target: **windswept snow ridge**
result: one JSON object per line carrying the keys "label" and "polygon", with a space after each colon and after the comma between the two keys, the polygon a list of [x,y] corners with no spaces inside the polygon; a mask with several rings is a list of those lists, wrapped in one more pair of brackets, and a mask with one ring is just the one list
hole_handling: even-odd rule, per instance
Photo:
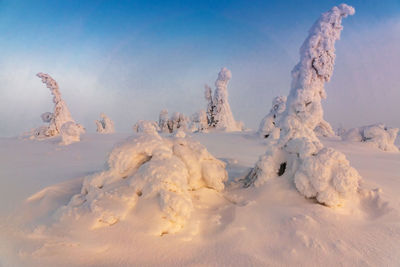
{"label": "windswept snow ridge", "polygon": [[95,121],[97,128],[97,132],[100,133],[106,134],[113,133],[115,132],[114,123],[110,118],[103,113],[100,114],[100,115],[102,119],[101,120],[97,120]]}
{"label": "windswept snow ridge", "polygon": [[293,177],[297,190],[307,198],[316,198],[318,202],[331,206],[342,205],[346,198],[357,192],[360,176],[356,170],[352,168],[343,154],[331,148],[325,148],[316,135],[314,130],[323,119],[323,113],[321,99],[326,97],[324,83],[329,81],[332,75],[335,57],[335,41],[339,39],[342,28],[341,23],[343,18],[355,13],[354,8],[345,4],[341,4],[322,14],[310,30],[309,35],[300,49],[300,61],[292,71],[292,83],[285,110],[282,114],[280,121],[281,133],[279,139],[270,141],[265,155],[260,158],[256,165],[243,181],[246,188],[254,183],[258,186],[267,180],[286,174]]}
{"label": "windswept snow ridge", "polygon": [[341,136],[343,140],[348,141],[365,142],[371,144],[380,149],[385,151],[394,152],[398,152],[399,148],[394,144],[398,134],[399,130],[398,128],[393,128],[387,127],[383,124],[375,124],[373,125],[365,126],[351,129],[347,131]]}
{"label": "windswept snow ridge", "polygon": [[[53,103],[55,104],[53,113],[49,112],[46,112],[41,115],[42,121],[50,124],[47,126],[42,126],[36,129],[31,137],[40,139],[55,136],[62,134],[63,138],[62,144],[69,144],[72,142],[79,141],[80,137],[80,134],[85,132],[83,126],[78,124],[74,121],[66,104],[61,97],[61,93],[59,91],[59,87],[57,83],[50,75],[43,73],[38,73],[37,75],[42,81],[50,90],[53,96]],[[69,124],[64,126],[67,122]]]}
{"label": "windswept snow ridge", "polygon": [[153,213],[161,212],[160,224],[154,231],[160,235],[179,231],[190,217],[193,210],[191,191],[206,187],[219,191],[224,190],[224,183],[227,179],[227,173],[225,169],[225,164],[214,157],[201,144],[186,137],[184,131],[178,131],[174,136],[163,138],[154,130],[142,133],[137,137],[128,140],[113,149],[108,159],[108,166],[107,170],[85,178],[80,194],[73,196],[68,206],[63,208],[63,216],[68,216],[72,214],[76,217],[89,213],[93,215],[93,227],[95,228],[114,224],[126,218],[128,214],[133,212],[134,208],[140,204],[142,208],[151,207],[155,199],[158,207]]}

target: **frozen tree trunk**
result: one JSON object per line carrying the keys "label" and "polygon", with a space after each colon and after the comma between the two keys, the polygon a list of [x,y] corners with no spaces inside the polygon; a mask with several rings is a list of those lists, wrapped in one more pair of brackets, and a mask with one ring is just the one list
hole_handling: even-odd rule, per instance
{"label": "frozen tree trunk", "polygon": [[100,121],[98,120],[95,121],[97,128],[97,132],[100,133],[106,134],[113,133],[115,132],[114,123],[110,118],[103,113],[100,114],[100,115],[102,119]]}
{"label": "frozen tree trunk", "polygon": [[212,91],[210,87],[206,84],[205,91],[205,97],[208,102],[207,111],[208,123],[209,127],[218,129],[226,131],[241,131],[241,124],[235,121],[228,101],[228,95],[227,86],[232,76],[230,71],[226,68],[222,68],[215,83],[216,88],[213,97],[212,95]]}
{"label": "frozen tree trunk", "polygon": [[335,41],[339,39],[342,28],[341,23],[343,18],[354,13],[354,9],[348,5],[342,4],[321,15],[310,30],[309,35],[300,49],[300,61],[294,68],[292,72],[292,79],[291,90],[287,100],[286,108],[282,115],[279,123],[281,130],[281,134],[279,140],[272,140],[268,145],[266,154],[261,157],[253,169],[244,180],[244,186],[248,188],[251,184],[260,185],[269,179],[284,175],[293,178],[298,191],[307,198],[316,198],[318,202],[331,206],[342,205],[345,199],[357,191],[360,177],[357,171],[349,165],[345,155],[330,148],[325,148],[316,136],[314,129],[322,121],[323,113],[320,99],[325,97],[324,83],[329,81],[332,75],[335,57]]}

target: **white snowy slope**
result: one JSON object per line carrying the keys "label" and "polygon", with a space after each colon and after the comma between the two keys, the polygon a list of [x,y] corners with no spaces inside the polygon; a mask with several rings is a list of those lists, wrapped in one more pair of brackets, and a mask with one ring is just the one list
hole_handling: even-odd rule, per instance
{"label": "white snowy slope", "polygon": [[[110,225],[94,228],[90,207],[101,207],[119,212],[118,203],[126,204],[127,198],[112,198],[112,185],[117,191],[127,180],[117,180],[95,190],[104,190],[104,197],[100,199],[101,191],[96,191],[96,199],[87,199],[91,205],[65,208],[73,196],[81,193],[83,177],[96,177],[108,168],[105,164],[113,147],[137,146],[138,134],[125,141],[129,134],[83,134],[80,142],[65,146],[59,146],[60,136],[41,141],[12,138],[0,138],[0,266],[221,266],[399,266],[400,259],[400,153],[383,151],[363,143],[342,141],[338,138],[322,139],[322,143],[343,153],[363,178],[360,191],[345,207],[335,208],[327,207],[300,195],[296,189],[293,179],[286,175],[266,181],[267,186],[243,188],[233,180],[243,178],[267,147],[255,132],[226,133],[192,134],[187,141],[193,151],[205,151],[191,156],[203,155],[200,159],[215,157],[225,163],[229,178],[221,192],[203,184],[184,193],[192,204],[192,212],[178,232],[161,235],[153,231],[157,221],[166,219],[159,198],[146,198],[145,190],[135,206],[124,215],[124,219]],[[182,164],[178,160],[182,160],[190,172],[190,160],[170,147],[174,145],[179,147],[184,137],[163,135],[155,138],[161,142],[151,153],[158,156],[147,161],[155,168],[160,156],[171,152],[178,157],[175,165],[158,165],[178,170]],[[157,167],[153,174],[140,167],[135,175],[126,179],[146,178],[140,175],[157,175]],[[194,140],[199,141],[206,149],[201,148]],[[114,202],[103,201],[109,196]],[[167,181],[163,175],[161,181]]]}

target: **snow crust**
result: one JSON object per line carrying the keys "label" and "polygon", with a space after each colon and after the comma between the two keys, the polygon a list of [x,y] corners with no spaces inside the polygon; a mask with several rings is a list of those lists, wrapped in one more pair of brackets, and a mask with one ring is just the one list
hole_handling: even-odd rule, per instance
{"label": "snow crust", "polygon": [[342,140],[348,141],[363,142],[370,144],[382,150],[390,152],[399,152],[399,148],[395,144],[396,139],[400,128],[394,128],[386,127],[384,124],[380,123],[379,124],[375,124],[351,129],[345,132],[341,136]]}
{"label": "snow crust", "polygon": [[107,116],[103,113],[100,114],[101,120],[97,120],[95,121],[97,128],[96,132],[106,134],[115,133],[114,122]]}
{"label": "snow crust", "polygon": [[313,130],[323,121],[323,114],[321,99],[327,97],[324,88],[324,83],[329,81],[332,75],[335,57],[335,41],[339,39],[342,28],[341,24],[342,19],[355,13],[353,8],[344,3],[322,14],[309,31],[309,35],[300,49],[300,61],[292,71],[292,81],[290,94],[287,99],[286,108],[282,114],[278,123],[281,132],[278,140],[270,140],[265,154],[259,160],[256,165],[243,181],[246,188],[254,183],[259,186],[268,180],[285,174],[293,178],[298,191],[307,198],[315,198],[319,202],[329,206],[336,206],[343,205],[345,200],[357,192],[359,182],[361,178],[357,171],[351,167],[343,154],[331,148],[324,148]]}
{"label": "snow crust", "polygon": [[154,200],[158,203],[157,208],[162,214],[159,225],[154,230],[157,235],[177,232],[183,228],[193,212],[193,200],[190,192],[204,188],[209,188],[219,192],[224,190],[224,183],[227,179],[227,174],[224,163],[214,157],[198,142],[186,137],[185,133],[181,129],[174,136],[163,138],[154,130],[141,133],[138,137],[132,138],[115,147],[110,154],[107,163],[107,170],[85,178],[83,182],[81,193],[74,196],[64,211],[64,216],[74,214],[91,213],[94,217],[93,228],[112,225],[124,219],[140,203],[148,203]]}
{"label": "snow crust", "polygon": [[41,126],[33,131],[31,138],[41,139],[59,135],[60,133],[62,136],[62,144],[66,145],[80,140],[79,135],[85,132],[83,126],[78,124],[74,121],[66,104],[62,98],[59,89],[58,83],[48,74],[42,73],[38,73],[37,75],[42,81],[50,91],[53,96],[53,103],[55,104],[53,113],[49,112],[46,112],[41,115],[42,121],[50,125]]}
{"label": "snow crust", "polygon": [[243,127],[243,123],[235,121],[228,100],[228,92],[227,87],[230,80],[232,76],[231,72],[227,68],[223,67],[219,73],[215,85],[216,88],[213,95],[212,88],[205,84],[205,97],[208,103],[207,106],[207,111],[208,123],[209,127],[228,132],[233,131],[241,131]]}

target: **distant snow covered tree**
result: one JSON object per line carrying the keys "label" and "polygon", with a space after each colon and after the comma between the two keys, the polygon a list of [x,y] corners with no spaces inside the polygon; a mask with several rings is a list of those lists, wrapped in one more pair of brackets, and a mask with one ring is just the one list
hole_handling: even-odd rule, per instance
{"label": "distant snow covered tree", "polygon": [[335,135],[335,133],[331,126],[328,122],[323,119],[317,124],[317,125],[314,130],[317,136],[328,137],[336,136]]}
{"label": "distant snow covered tree", "polygon": [[[70,122],[76,124],[76,127],[72,127],[70,123],[69,126],[64,127],[64,133],[67,132],[71,133],[73,132],[77,134],[84,133],[84,128],[78,124],[74,121],[66,104],[61,97],[61,93],[59,91],[59,87],[57,83],[50,75],[43,73],[38,73],[37,75],[42,81],[50,90],[53,96],[53,101],[55,105],[53,113],[49,112],[46,112],[41,115],[42,121],[50,124],[47,126],[42,126],[35,130],[34,133],[33,138],[43,138],[55,136],[60,135],[61,131],[63,125]],[[73,140],[79,139],[79,136],[71,139],[75,139]],[[68,141],[65,141],[64,144],[68,143]],[[74,128],[74,130],[70,129]]]}
{"label": "distant snow covered tree", "polygon": [[212,94],[212,89],[207,84],[205,87],[205,97],[208,103],[207,106],[207,112],[208,123],[209,127],[218,129],[226,131],[242,131],[242,124],[235,121],[232,113],[230,107],[228,100],[228,95],[227,86],[232,76],[231,72],[226,68],[222,68],[215,83],[216,88],[214,92],[214,97]]}
{"label": "distant snow covered tree", "polygon": [[160,112],[159,117],[158,125],[160,129],[161,132],[166,133],[170,133],[169,125],[168,124],[169,118],[168,114],[168,110],[165,109]]}
{"label": "distant snow covered tree", "polygon": [[133,131],[137,133],[151,133],[158,132],[160,129],[157,123],[157,122],[154,121],[140,120],[133,126]]}
{"label": "distant snow covered tree", "polygon": [[277,121],[279,121],[281,115],[285,109],[286,107],[286,96],[278,96],[273,99],[272,103],[272,107],[269,113],[265,116],[261,122],[257,133],[262,137],[265,138],[269,138],[278,139],[280,134],[280,129],[277,125]]}
{"label": "distant snow covered tree", "polygon": [[114,123],[110,118],[103,113],[100,114],[100,115],[102,119],[100,120],[95,120],[95,121],[97,128],[97,132],[100,133],[106,134],[113,133],[115,132]]}
{"label": "distant snow covered tree", "polygon": [[190,124],[189,128],[190,132],[207,132],[208,126],[207,114],[206,113],[204,110],[200,110],[192,115],[190,119]]}
{"label": "distant snow covered tree", "polygon": [[252,170],[243,181],[246,188],[254,183],[257,187],[269,179],[284,175],[294,178],[295,185],[298,191],[307,198],[315,198],[319,202],[329,206],[342,205],[346,198],[356,193],[359,186],[360,176],[356,170],[351,167],[344,154],[329,148],[325,148],[316,136],[314,129],[322,121],[323,113],[321,102],[321,98],[325,97],[324,83],[329,81],[333,72],[335,56],[334,42],[339,39],[342,28],[342,19],[354,13],[354,8],[345,4],[341,4],[322,14],[309,31],[309,35],[300,49],[300,61],[294,68],[292,72],[292,81],[290,94],[287,99],[286,108],[282,115],[280,125],[281,131],[280,138],[269,142],[266,153],[261,157]]}
{"label": "distant snow covered tree", "polygon": [[68,145],[75,142],[79,142],[80,140],[80,135],[86,132],[82,125],[76,123],[72,121],[70,121],[63,124],[60,131],[61,138],[62,140],[60,144],[64,145]]}
{"label": "distant snow covered tree", "polygon": [[377,147],[382,150],[392,152],[398,152],[399,148],[396,147],[394,143],[397,137],[399,130],[398,128],[393,128],[387,127],[383,124],[379,123],[381,124],[377,124],[355,128],[350,129],[342,134],[342,140],[348,141],[365,142],[373,145]]}

